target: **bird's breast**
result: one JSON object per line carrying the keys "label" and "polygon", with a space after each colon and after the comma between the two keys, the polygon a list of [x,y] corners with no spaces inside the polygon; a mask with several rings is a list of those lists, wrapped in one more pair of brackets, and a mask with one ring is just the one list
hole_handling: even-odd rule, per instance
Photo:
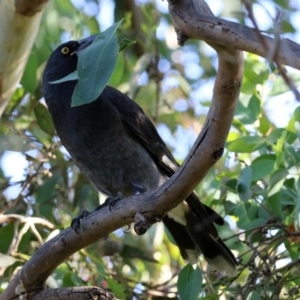
{"label": "bird's breast", "polygon": [[160,177],[159,171],[152,158],[143,146],[129,136],[119,119],[112,115],[107,114],[102,117],[99,113],[96,117],[91,114],[80,114],[79,116],[76,114],[65,118],[64,122],[67,123],[57,130],[62,142],[80,169],[88,178],[98,190],[109,195],[117,195],[120,191],[125,197],[139,192],[149,191],[159,185]]}

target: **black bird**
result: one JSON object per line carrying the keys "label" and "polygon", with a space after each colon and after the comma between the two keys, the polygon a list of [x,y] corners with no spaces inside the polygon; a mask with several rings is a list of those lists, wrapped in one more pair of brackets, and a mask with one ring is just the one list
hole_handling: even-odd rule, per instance
{"label": "black bird", "polygon": [[[44,72],[42,87],[44,97],[61,141],[80,169],[97,189],[108,196],[116,197],[120,191],[124,197],[154,189],[168,179],[177,169],[178,165],[152,123],[144,112],[133,100],[114,88],[107,86],[99,97],[92,103],[79,106],[71,107],[71,97],[78,80],[76,80],[53,84],[49,83],[66,76],[77,69],[77,62],[81,52],[92,43],[95,36],[78,41],[70,41],[61,45],[53,52],[48,61]],[[236,259],[219,237],[214,224],[223,225],[225,221],[215,211],[202,204],[193,192],[189,197],[165,216],[162,220],[172,235],[180,250],[182,257],[191,263],[196,263],[201,252],[207,261],[220,271],[224,271],[231,276],[236,276]]]}

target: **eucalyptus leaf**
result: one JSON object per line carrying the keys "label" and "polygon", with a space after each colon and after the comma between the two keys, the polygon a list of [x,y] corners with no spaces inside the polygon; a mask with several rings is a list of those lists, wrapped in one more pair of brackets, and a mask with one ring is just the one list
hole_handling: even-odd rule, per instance
{"label": "eucalyptus leaf", "polygon": [[34,107],[34,111],[36,118],[37,122],[42,130],[49,134],[52,137],[55,133],[55,131],[51,116],[46,106],[41,103],[36,103],[38,104]]}
{"label": "eucalyptus leaf", "polygon": [[37,55],[36,53],[32,53],[29,58],[21,80],[21,84],[25,89],[27,91],[33,94],[34,93],[38,83],[37,76],[38,60]]}
{"label": "eucalyptus leaf", "polygon": [[271,210],[272,214],[273,214],[280,220],[282,220],[283,213],[282,209],[282,205],[281,200],[282,196],[280,192],[273,194],[272,196],[268,197],[267,201],[269,205],[269,209]]}
{"label": "eucalyptus leaf", "polygon": [[250,199],[252,195],[251,188],[250,190],[252,178],[252,171],[250,167],[245,167],[242,171],[239,178],[237,182],[237,191],[239,196],[242,201],[246,201]]}
{"label": "eucalyptus leaf", "polygon": [[72,98],[72,106],[76,106],[93,102],[95,100],[100,96],[111,76],[114,70],[116,65],[119,48],[118,42],[115,33],[122,21],[122,20],[113,25],[103,32],[98,35],[90,46],[89,46],[79,55],[77,67],[79,80],[77,85],[80,88],[75,88]]}
{"label": "eucalyptus leaf", "polygon": [[249,293],[246,300],[261,300],[261,298],[258,292],[257,291],[253,291]]}
{"label": "eucalyptus leaf", "polygon": [[198,296],[202,289],[202,272],[199,268],[198,265],[191,275],[190,279],[186,287],[184,297],[182,297],[182,299],[189,300],[193,300],[198,298]]}
{"label": "eucalyptus leaf", "polygon": [[265,142],[263,138],[258,136],[245,136],[247,137],[242,137],[232,141],[228,142],[227,145],[229,151],[241,153],[250,153],[261,148],[265,145]]}
{"label": "eucalyptus leaf", "polygon": [[52,84],[56,84],[68,81],[77,80],[78,78],[78,74],[77,70],[75,71],[60,79],[59,79],[48,83]]}
{"label": "eucalyptus leaf", "polygon": [[183,299],[187,285],[194,270],[192,266],[189,264],[187,264],[181,271],[179,274],[177,284],[178,292],[181,298]]}
{"label": "eucalyptus leaf", "polygon": [[196,296],[198,296],[202,289],[202,271],[197,266],[195,270],[192,267],[189,263],[180,273],[178,277],[177,288],[178,286],[178,292],[180,296],[181,299],[186,300],[193,300],[199,298]]}
{"label": "eucalyptus leaf", "polygon": [[267,176],[271,175],[271,174],[274,170],[276,160],[276,156],[274,155],[263,155],[254,160],[251,165],[252,173],[252,180],[255,181],[256,181]]}
{"label": "eucalyptus leaf", "polygon": [[78,83],[75,87],[72,97],[72,106],[78,106],[83,104],[82,97],[81,99],[81,94],[79,85]]}

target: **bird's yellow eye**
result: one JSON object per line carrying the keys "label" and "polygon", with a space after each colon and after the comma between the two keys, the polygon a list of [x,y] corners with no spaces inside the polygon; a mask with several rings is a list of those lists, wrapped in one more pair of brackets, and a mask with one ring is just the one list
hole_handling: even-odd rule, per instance
{"label": "bird's yellow eye", "polygon": [[61,50],[61,53],[65,55],[69,53],[70,51],[71,50],[67,47],[63,47]]}

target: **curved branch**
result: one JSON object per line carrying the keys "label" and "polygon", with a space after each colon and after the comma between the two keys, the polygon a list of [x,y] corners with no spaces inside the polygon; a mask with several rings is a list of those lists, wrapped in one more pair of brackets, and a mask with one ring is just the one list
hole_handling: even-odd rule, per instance
{"label": "curved branch", "polygon": [[[134,221],[135,216],[141,213],[151,220],[157,220],[158,216],[162,217],[165,213],[176,206],[191,193],[198,183],[202,180],[209,169],[222,155],[225,143],[233,117],[234,111],[238,97],[242,79],[243,65],[243,53],[236,50],[232,47],[216,47],[219,59],[219,64],[212,102],[205,124],[189,156],[179,170],[166,182],[155,190],[148,193],[130,197],[123,201],[119,201],[113,208],[111,213],[108,207],[92,213],[85,220],[85,227],[89,229],[78,235],[70,228],[65,230],[41,247],[14,277],[5,291],[0,296],[1,300],[12,299],[20,294],[43,288],[45,281],[55,268],[72,254],[84,247],[106,236],[113,231]],[[187,33],[185,26],[188,22],[196,25],[193,29],[194,37],[206,39],[205,33],[202,38],[203,31],[198,27],[199,14],[202,14],[201,5],[196,5],[198,0],[183,0],[186,20],[177,20],[182,10],[180,5],[170,5],[170,12],[174,21],[177,31]],[[189,30],[194,27],[189,24]],[[187,5],[193,2],[195,5]]]}
{"label": "curved branch", "polygon": [[[243,25],[216,17],[206,12],[210,11],[204,0],[194,1],[168,0],[170,4],[169,9],[175,29],[188,37],[192,39],[201,39],[210,44],[215,44],[217,40],[218,45],[228,47],[229,44],[235,49],[250,52],[258,55],[272,61],[276,57],[279,63],[295,68],[300,70],[300,45],[286,38],[272,38],[257,32],[257,29],[248,27]],[[197,18],[193,14],[193,9],[198,11]],[[263,38],[264,43],[260,42]]]}

